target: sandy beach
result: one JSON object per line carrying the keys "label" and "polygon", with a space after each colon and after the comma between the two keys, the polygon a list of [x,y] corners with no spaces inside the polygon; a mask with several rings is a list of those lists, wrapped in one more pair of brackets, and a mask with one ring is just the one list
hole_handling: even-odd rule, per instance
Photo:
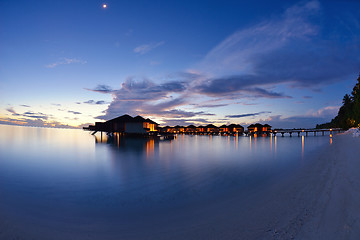
{"label": "sandy beach", "polygon": [[174,221],[173,230],[157,234],[148,232],[152,237],[144,235],[140,236],[149,239],[153,238],[158,239],[223,239],[359,239],[360,233],[360,176],[359,172],[360,166],[360,137],[353,137],[352,130],[335,136],[331,145],[314,152],[313,160],[309,161],[293,175],[281,182],[274,183],[271,188],[261,191],[255,191],[245,199],[235,197],[225,202],[211,204],[200,209],[194,210],[192,216],[182,216],[181,212],[177,213],[178,219]]}
{"label": "sandy beach", "polygon": [[60,232],[54,235],[51,229],[43,225],[30,229],[23,228],[19,223],[0,217],[0,239],[358,239],[360,235],[360,183],[360,158],[360,137],[354,137],[350,131],[345,133],[334,136],[331,144],[315,151],[309,158],[314,158],[304,164],[293,174],[272,183],[264,189],[254,189],[246,197],[234,195],[225,200],[219,201],[213,199],[196,206],[186,206],[166,212],[155,214],[145,213],[141,216],[136,216],[126,222],[119,224],[109,222],[100,232],[95,220]]}

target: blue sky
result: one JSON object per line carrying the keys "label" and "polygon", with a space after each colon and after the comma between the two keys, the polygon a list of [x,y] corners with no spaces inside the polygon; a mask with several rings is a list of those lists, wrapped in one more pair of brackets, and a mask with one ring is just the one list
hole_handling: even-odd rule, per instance
{"label": "blue sky", "polygon": [[[78,126],[112,118],[123,114],[140,115],[154,119],[162,125],[216,124],[237,123],[244,125],[257,122],[265,122],[275,127],[311,127],[330,120],[337,114],[343,95],[350,92],[360,71],[360,1],[354,1],[201,1],[40,1],[15,1],[5,0],[0,2],[0,123],[40,126]],[[101,7],[106,2],[107,8]]]}

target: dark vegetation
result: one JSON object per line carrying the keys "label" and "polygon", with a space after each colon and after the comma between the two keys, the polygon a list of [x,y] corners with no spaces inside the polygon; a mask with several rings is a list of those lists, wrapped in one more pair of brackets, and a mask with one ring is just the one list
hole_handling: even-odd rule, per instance
{"label": "dark vegetation", "polygon": [[357,77],[357,82],[353,89],[351,93],[351,95],[347,94],[346,93],[343,99],[343,104],[339,110],[338,115],[328,123],[320,124],[316,125],[316,128],[339,128],[348,129],[354,127],[360,127],[360,73],[358,79]]}

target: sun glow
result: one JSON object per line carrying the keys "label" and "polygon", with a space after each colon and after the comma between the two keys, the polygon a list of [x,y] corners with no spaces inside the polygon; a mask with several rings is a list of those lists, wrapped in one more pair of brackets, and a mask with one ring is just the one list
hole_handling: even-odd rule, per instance
{"label": "sun glow", "polygon": [[102,6],[102,8],[106,9],[107,8],[107,4],[105,2]]}

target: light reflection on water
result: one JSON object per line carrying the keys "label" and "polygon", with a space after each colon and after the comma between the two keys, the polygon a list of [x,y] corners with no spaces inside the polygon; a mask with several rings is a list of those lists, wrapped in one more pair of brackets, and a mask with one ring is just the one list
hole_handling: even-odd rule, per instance
{"label": "light reflection on water", "polygon": [[118,135],[108,139],[107,134],[93,136],[81,130],[35,128],[0,125],[0,192],[2,197],[0,201],[0,211],[17,221],[31,222],[45,219],[52,228],[59,219],[66,219],[69,225],[73,222],[85,222],[90,218],[106,221],[110,218],[118,222],[127,221],[129,215],[142,211],[166,211],[171,208],[201,203],[205,201],[220,201],[233,194],[245,194],[252,189],[296,170],[306,159],[307,154],[315,149],[332,143],[333,139],[328,136],[306,137],[263,137],[178,135],[176,139],[169,141],[160,141],[152,139],[124,138]]}

